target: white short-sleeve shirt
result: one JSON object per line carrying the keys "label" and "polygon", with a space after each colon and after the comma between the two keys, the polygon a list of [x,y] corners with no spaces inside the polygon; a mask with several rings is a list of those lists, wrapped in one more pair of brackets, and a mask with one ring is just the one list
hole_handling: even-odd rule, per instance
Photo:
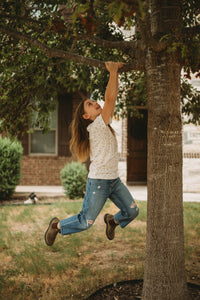
{"label": "white short-sleeve shirt", "polygon": [[88,177],[94,179],[116,179],[118,176],[118,149],[116,137],[112,133],[109,127],[105,123],[103,119],[101,113],[87,128],[89,133],[90,149],[90,159],[91,163],[90,164]]}

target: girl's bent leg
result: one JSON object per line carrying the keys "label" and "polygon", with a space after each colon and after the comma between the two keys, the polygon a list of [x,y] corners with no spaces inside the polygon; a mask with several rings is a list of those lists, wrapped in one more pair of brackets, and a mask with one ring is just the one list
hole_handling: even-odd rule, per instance
{"label": "girl's bent leg", "polygon": [[60,221],[61,234],[64,235],[70,234],[86,230],[90,228],[94,223],[94,222],[104,205],[108,197],[109,193],[109,187],[106,180],[90,179],[88,178],[85,197],[84,196],[84,200],[81,212],[78,214],[70,217],[66,219]]}
{"label": "girl's bent leg", "polygon": [[121,182],[120,178],[117,178],[113,184],[110,196],[109,197],[113,202],[120,210],[117,214],[114,215],[114,218],[117,223],[123,228],[128,225],[131,221],[135,219],[139,213],[139,209],[136,204],[131,194],[126,186]]}

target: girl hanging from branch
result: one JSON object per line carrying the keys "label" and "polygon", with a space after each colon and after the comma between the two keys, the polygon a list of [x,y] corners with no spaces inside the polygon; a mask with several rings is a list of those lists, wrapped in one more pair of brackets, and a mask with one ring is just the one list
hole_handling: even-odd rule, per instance
{"label": "girl hanging from branch", "polygon": [[139,210],[131,194],[118,176],[118,152],[116,136],[110,124],[113,116],[118,92],[118,71],[123,65],[122,63],[106,62],[105,65],[110,74],[109,79],[105,93],[105,103],[103,108],[96,102],[90,99],[86,99],[80,103],[76,110],[72,124],[72,138],[70,144],[71,148],[76,154],[80,161],[84,161],[90,156],[90,164],[85,196],[84,199],[82,209],[79,213],[66,219],[61,220],[56,217],[51,220],[48,228],[45,234],[45,241],[48,246],[52,246],[58,233],[65,235],[80,232],[89,228],[94,224],[95,220],[99,214],[108,198],[120,209],[114,216],[110,214],[105,214],[104,219],[106,226],[106,235],[109,240],[114,239],[116,226],[120,225],[122,229],[138,216]]}

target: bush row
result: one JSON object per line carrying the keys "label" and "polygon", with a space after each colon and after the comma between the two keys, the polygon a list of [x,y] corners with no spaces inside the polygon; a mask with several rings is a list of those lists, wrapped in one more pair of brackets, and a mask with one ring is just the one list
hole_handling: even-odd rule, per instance
{"label": "bush row", "polygon": [[[19,183],[21,176],[21,161],[23,150],[21,143],[16,140],[11,140],[8,138],[2,138],[0,135],[0,200],[9,199],[14,192],[16,187]],[[72,199],[83,198],[85,189],[86,188],[87,174],[88,173],[85,165],[73,161],[68,164],[61,170],[60,175],[61,182],[65,191],[66,196]]]}
{"label": "bush row", "polygon": [[11,140],[8,138],[2,138],[0,135],[0,198],[1,200],[8,199],[14,192],[16,187],[19,183],[21,176],[21,161],[23,150],[21,143],[16,140]]}
{"label": "bush row", "polygon": [[60,173],[60,177],[62,184],[63,187],[65,191],[66,196],[72,199],[82,198],[84,195],[85,187],[86,189],[87,173],[88,173],[86,168],[85,165],[79,163],[74,161],[72,161],[72,162],[68,164],[62,169]]}

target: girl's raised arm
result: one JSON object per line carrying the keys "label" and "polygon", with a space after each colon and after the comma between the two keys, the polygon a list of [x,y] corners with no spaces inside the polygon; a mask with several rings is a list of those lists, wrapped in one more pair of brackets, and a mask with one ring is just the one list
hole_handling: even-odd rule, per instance
{"label": "girl's raised arm", "polygon": [[102,117],[106,125],[107,125],[111,116],[112,119],[114,112],[114,110],[118,92],[118,69],[122,67],[123,65],[123,63],[108,62],[105,63],[107,69],[110,73],[109,79],[106,90],[105,95],[105,103],[102,112]]}

